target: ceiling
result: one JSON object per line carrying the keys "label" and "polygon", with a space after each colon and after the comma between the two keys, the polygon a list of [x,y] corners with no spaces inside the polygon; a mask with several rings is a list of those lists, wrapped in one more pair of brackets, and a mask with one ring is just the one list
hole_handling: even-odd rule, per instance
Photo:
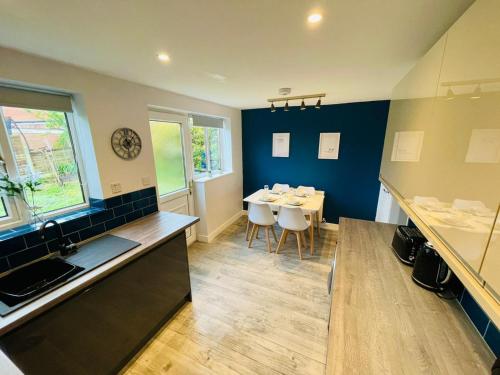
{"label": "ceiling", "polygon": [[[267,106],[266,98],[278,96],[278,87],[292,87],[292,95],[327,92],[324,103],[354,102],[389,98],[392,88],[412,66],[468,7],[474,0],[330,0],[316,1],[294,0],[54,0],[0,0],[0,45],[62,61],[114,76],[238,108],[251,108]],[[324,20],[313,28],[305,21],[312,9],[320,9]],[[158,52],[167,52],[171,59],[169,63],[160,63],[157,58]]]}

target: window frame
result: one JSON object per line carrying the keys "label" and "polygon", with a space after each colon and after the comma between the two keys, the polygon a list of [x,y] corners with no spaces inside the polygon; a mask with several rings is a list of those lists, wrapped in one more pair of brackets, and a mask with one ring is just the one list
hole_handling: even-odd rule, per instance
{"label": "window frame", "polygon": [[[42,214],[43,218],[48,219],[86,208],[90,207],[87,180],[82,155],[77,137],[77,133],[73,115],[73,113],[54,110],[55,111],[64,113],[68,130],[70,142],[77,167],[77,174],[79,178],[83,199],[83,203],[47,212]],[[19,198],[9,197],[2,195],[8,215],[4,218],[0,218],[0,230],[14,228],[29,223],[32,219],[30,212],[26,209],[25,205]],[[0,105],[0,160],[0,165],[3,164],[4,170],[8,175],[17,178],[19,175],[15,158],[10,139],[8,135],[2,107],[9,107],[8,105],[4,106]],[[44,108],[43,110],[50,111]]]}
{"label": "window frame", "polygon": [[[219,175],[223,173],[224,169],[223,134],[224,128],[203,126],[197,126],[193,125],[192,120],[190,120],[190,131],[194,128],[203,128],[204,132],[204,145],[205,151],[206,163],[207,169],[200,172],[197,172],[194,164],[194,160],[192,161],[193,165],[193,176],[194,180],[200,179],[208,176],[210,177]],[[213,170],[211,166],[210,138],[208,133],[209,129],[216,129],[218,132],[218,151],[220,163],[220,169]],[[192,142],[191,143],[191,147],[193,147]]]}

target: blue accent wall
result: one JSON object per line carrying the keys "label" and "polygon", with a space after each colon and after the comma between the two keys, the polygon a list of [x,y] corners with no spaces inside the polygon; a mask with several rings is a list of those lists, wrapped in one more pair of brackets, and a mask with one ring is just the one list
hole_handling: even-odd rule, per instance
{"label": "blue accent wall", "polygon": [[[309,107],[301,112],[298,107],[290,107],[290,111],[286,112],[280,107],[273,114],[269,108],[242,110],[243,152],[243,176],[244,195],[247,196],[267,184],[271,187],[275,183],[287,183],[293,186],[304,185],[325,191],[325,199],[324,216],[328,222],[337,223],[340,216],[362,219],[374,220],[376,212],[380,184],[378,180],[390,101],[365,102],[330,105],[323,105],[319,110]],[[321,132],[340,132],[339,160],[318,160],[319,137]],[[272,158],[272,134],[277,132],[290,132],[290,151],[289,158]]]}

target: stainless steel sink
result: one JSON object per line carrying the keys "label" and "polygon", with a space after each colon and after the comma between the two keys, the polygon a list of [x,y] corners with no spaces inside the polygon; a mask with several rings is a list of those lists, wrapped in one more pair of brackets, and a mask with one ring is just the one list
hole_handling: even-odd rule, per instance
{"label": "stainless steel sink", "polygon": [[70,263],[60,258],[53,258],[51,259],[44,259],[14,271],[0,279],[0,301],[9,306],[14,306],[22,302],[32,298],[47,290],[52,288],[66,280],[72,276],[84,270],[85,269]]}

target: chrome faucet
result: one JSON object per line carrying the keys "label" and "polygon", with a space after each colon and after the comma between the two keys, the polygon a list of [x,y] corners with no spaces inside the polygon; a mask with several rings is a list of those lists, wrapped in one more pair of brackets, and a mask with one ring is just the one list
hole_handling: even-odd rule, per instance
{"label": "chrome faucet", "polygon": [[65,256],[70,254],[76,252],[78,245],[72,242],[68,236],[65,240],[62,230],[61,225],[54,220],[48,220],[41,225],[39,229],[39,233],[42,240],[46,239],[45,233],[47,225],[51,224],[54,226],[58,227],[58,231],[57,235],[59,243],[58,248],[59,246],[59,251],[61,256]]}

